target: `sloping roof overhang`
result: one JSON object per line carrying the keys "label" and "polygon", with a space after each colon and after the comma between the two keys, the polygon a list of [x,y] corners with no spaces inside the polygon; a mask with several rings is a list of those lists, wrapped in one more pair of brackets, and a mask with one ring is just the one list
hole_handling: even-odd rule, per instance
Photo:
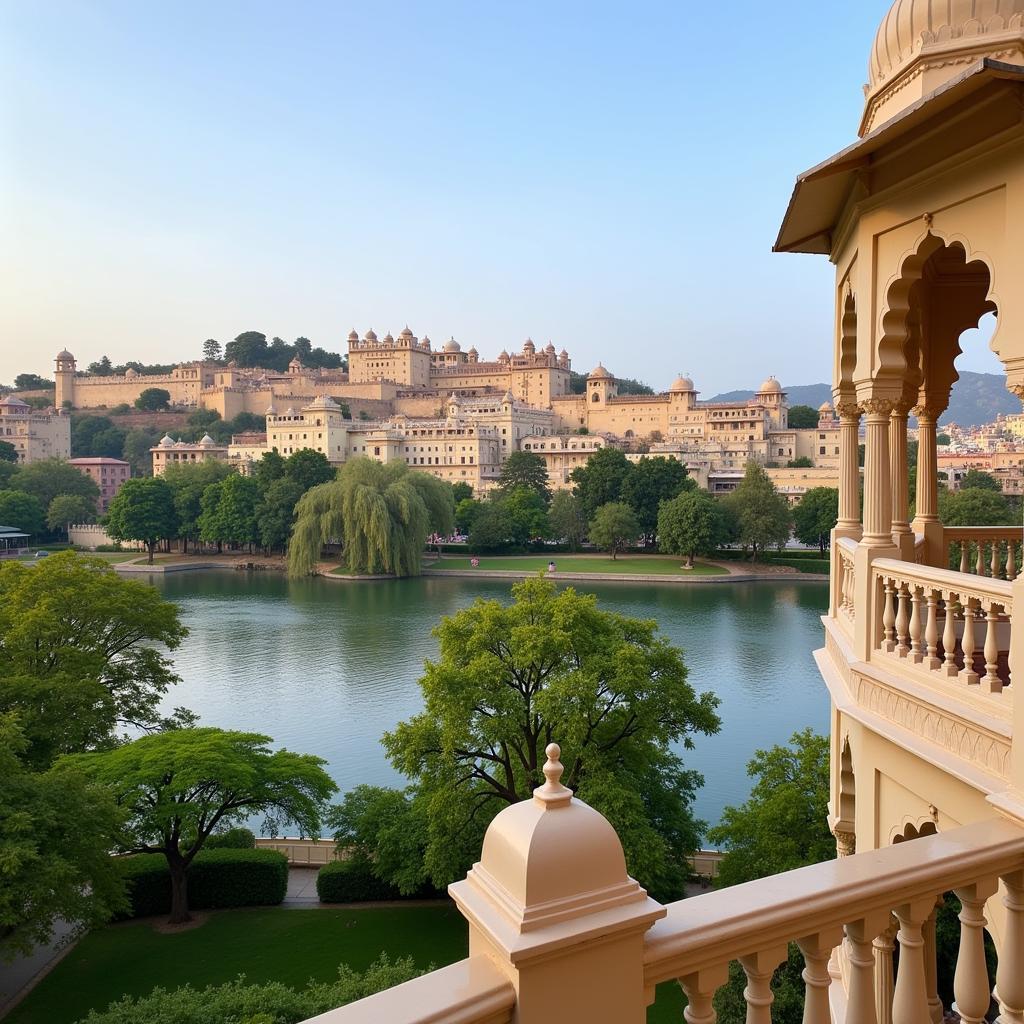
{"label": "sloping roof overhang", "polygon": [[870,166],[874,155],[912,130],[931,121],[988,84],[1000,80],[1024,84],[1024,68],[986,58],[977,62],[968,69],[877,128],[866,136],[798,177],[773,251],[830,255],[833,233],[856,182],[859,171]]}

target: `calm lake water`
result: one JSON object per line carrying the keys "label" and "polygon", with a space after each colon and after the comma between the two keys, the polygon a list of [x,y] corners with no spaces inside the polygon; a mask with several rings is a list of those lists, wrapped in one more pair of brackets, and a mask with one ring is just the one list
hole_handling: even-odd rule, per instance
{"label": "calm lake water", "polygon": [[[268,733],[278,745],[324,757],[342,792],[359,783],[400,785],[403,781],[386,760],[379,741],[382,734],[422,707],[417,681],[425,659],[436,656],[437,644],[430,632],[440,617],[466,606],[478,597],[509,599],[509,581],[435,578],[344,584],[315,579],[292,581],[279,574],[225,571],[171,574],[153,579],[166,597],[178,602],[191,635],[173,657],[182,682],[171,691],[166,707],[183,705],[197,712],[204,724]],[[810,653],[822,644],[821,614],[828,608],[826,583],[776,582],[694,586],[576,583],[578,589],[595,593],[603,606],[625,614],[657,620],[664,635],[684,650],[692,685],[719,695],[722,730],[713,737],[696,737],[696,749],[684,754],[687,765],[703,772],[706,781],[697,801],[697,813],[710,822],[717,821],[724,806],[744,801],[750,789],[744,766],[756,749],[786,741],[793,731],[808,726],[827,731],[830,703]]]}

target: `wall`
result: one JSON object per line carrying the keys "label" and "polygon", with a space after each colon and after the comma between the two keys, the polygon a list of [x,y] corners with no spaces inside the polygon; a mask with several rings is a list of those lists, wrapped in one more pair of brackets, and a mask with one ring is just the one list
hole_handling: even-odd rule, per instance
{"label": "wall", "polygon": [[[69,541],[72,545],[94,551],[98,546],[112,546],[118,543],[108,535],[104,527],[97,524],[84,524],[76,526],[71,526],[69,530]],[[119,543],[124,550],[145,550],[145,545],[138,541],[124,541]]]}

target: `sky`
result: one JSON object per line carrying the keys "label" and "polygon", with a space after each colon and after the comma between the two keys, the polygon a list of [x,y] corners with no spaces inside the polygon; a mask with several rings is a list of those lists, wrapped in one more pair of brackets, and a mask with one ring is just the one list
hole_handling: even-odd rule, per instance
{"label": "sky", "polygon": [[[826,258],[770,253],[797,174],[856,139],[869,47],[889,1],[764,3],[622,2],[414,3],[126,2],[0,0],[0,382],[24,371],[52,374],[54,353],[67,346],[83,365],[100,358],[168,363],[199,357],[203,339],[229,340],[246,329],[343,351],[349,329],[396,333],[406,325],[438,344],[451,336],[489,358],[530,338],[569,349],[575,369],[585,372],[601,361],[614,372],[665,388],[679,371],[690,374],[703,394],[754,386],[771,373],[788,385],[830,380],[833,269]],[[979,343],[958,367],[999,372],[994,357]]]}

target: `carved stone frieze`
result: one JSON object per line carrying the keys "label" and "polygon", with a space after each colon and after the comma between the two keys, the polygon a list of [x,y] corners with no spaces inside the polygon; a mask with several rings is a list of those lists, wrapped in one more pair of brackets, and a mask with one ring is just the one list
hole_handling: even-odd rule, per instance
{"label": "carved stone frieze", "polygon": [[865,415],[881,417],[886,419],[890,416],[894,406],[894,402],[890,399],[876,398],[871,398],[860,403],[860,407]]}

